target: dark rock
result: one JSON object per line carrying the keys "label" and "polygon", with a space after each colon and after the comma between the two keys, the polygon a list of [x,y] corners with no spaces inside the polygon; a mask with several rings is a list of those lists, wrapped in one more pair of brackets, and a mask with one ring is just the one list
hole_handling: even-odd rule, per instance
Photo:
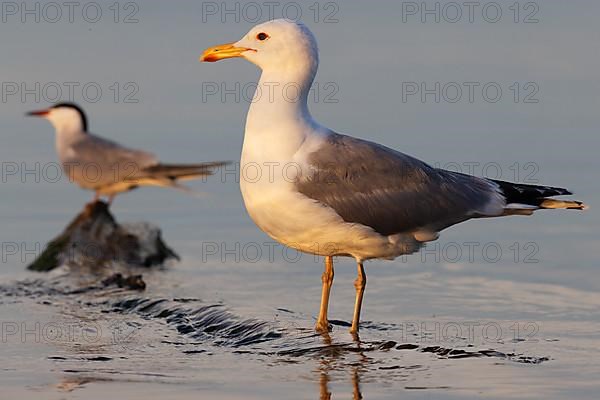
{"label": "dark rock", "polygon": [[115,273],[101,282],[105,287],[115,285],[120,288],[124,288],[132,290],[145,290],[146,285],[142,278],[142,275],[132,275],[125,277],[120,273]]}
{"label": "dark rock", "polygon": [[161,237],[160,229],[147,223],[138,223],[118,224],[110,212],[107,204],[100,201],[86,205],[83,211],[66,227],[64,231],[50,242],[42,253],[27,269],[37,271],[49,271],[61,265],[66,264],[71,266],[84,265],[100,268],[111,263],[150,267],[154,265],[160,265],[169,259],[179,259],[178,255],[165,244]]}

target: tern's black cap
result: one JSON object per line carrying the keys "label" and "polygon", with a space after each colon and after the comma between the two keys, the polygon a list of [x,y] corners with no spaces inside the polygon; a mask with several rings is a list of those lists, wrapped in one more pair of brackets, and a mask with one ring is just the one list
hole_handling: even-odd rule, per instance
{"label": "tern's black cap", "polygon": [[74,103],[68,102],[60,102],[62,103],[58,103],[51,107],[51,108],[55,109],[60,108],[69,108],[73,109],[79,113],[80,117],[81,117],[83,130],[86,132],[88,131],[88,123],[87,118],[85,113],[81,107]]}

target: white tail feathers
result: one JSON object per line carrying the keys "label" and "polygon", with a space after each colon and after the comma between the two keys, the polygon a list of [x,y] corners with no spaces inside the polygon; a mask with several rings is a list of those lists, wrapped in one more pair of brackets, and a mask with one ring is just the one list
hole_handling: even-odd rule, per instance
{"label": "white tail feathers", "polygon": [[540,205],[540,209],[568,209],[585,210],[589,208],[588,206],[583,203],[579,201],[558,200],[552,199],[547,198],[542,201]]}
{"label": "white tail feathers", "polygon": [[532,215],[534,211],[541,209],[563,209],[586,210],[590,207],[579,201],[559,200],[544,198],[538,206],[526,204],[513,203],[507,204],[502,215],[504,216],[515,215]]}

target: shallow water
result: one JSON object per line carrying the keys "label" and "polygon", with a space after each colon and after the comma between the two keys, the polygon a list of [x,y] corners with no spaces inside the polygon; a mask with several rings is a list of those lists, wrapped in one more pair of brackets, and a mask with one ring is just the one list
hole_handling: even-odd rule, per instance
{"label": "shallow water", "polygon": [[[183,264],[152,271],[138,269],[129,272],[143,273],[148,289],[143,292],[97,286],[102,274],[81,274],[64,268],[47,275],[33,275],[17,283],[5,282],[0,289],[3,330],[3,383],[6,397],[41,395],[50,398],[74,397],[99,398],[112,393],[130,398],[189,398],[196,395],[218,398],[360,398],[434,397],[438,398],[491,397],[495,398],[564,397],[592,398],[598,390],[600,327],[598,312],[600,300],[593,292],[552,284],[531,283],[445,272],[433,267],[403,270],[392,264],[372,268],[359,341],[349,336],[347,319],[332,319],[333,331],[327,337],[314,333],[312,328],[318,303],[318,265],[312,260],[304,265],[277,263],[265,266],[197,264],[189,269]],[[331,318],[350,317],[353,292],[346,262],[340,262],[333,292]]]}
{"label": "shallow water", "polygon": [[[198,196],[149,187],[118,197],[112,209],[120,222],[145,220],[162,227],[164,239],[183,259],[159,269],[85,272],[63,269],[47,274],[28,273],[24,268],[92,196],[63,180],[55,182],[26,170],[56,162],[50,125],[22,118],[23,112],[47,106],[47,100],[9,95],[0,108],[1,162],[0,240],[2,255],[0,274],[0,398],[94,399],[289,398],[351,399],[419,398],[597,398],[600,387],[599,175],[599,57],[598,51],[600,2],[539,1],[538,24],[513,23],[507,4],[500,23],[420,23],[419,15],[401,24],[403,2],[338,1],[337,23],[321,23],[331,9],[321,3],[321,21],[313,22],[312,8],[304,7],[304,19],[320,40],[321,64],[317,78],[324,96],[326,83],[336,84],[335,102],[317,96],[310,105],[315,118],[338,131],[377,141],[440,166],[493,177],[569,187],[592,208],[587,212],[547,211],[532,216],[466,222],[450,229],[420,253],[390,262],[373,261],[366,264],[368,279],[359,341],[347,333],[354,300],[355,264],[338,258],[330,308],[333,330],[327,338],[313,332],[320,296],[321,259],[287,250],[256,229],[244,210],[235,174],[222,174],[190,184]],[[247,101],[218,95],[203,98],[202,83],[226,84],[228,88],[256,81],[257,69],[239,61],[200,66],[195,60],[205,47],[240,37],[253,23],[213,17],[201,24],[203,1],[142,2],[137,24],[113,24],[109,11],[100,23],[21,23],[12,19],[0,25],[0,44],[2,81],[19,83],[98,82],[106,95],[96,103],[74,97],[88,112],[92,131],[131,146],[143,147],[170,162],[238,160]],[[422,102],[416,97],[405,103],[400,94],[403,82],[474,82],[498,82],[505,92],[501,101]],[[142,274],[148,288],[143,292],[98,287],[98,281],[115,271]],[[109,86],[133,81],[139,86],[138,103],[113,102]],[[514,102],[510,85],[536,82],[538,103]],[[7,174],[6,165],[20,168],[16,175]],[[530,9],[520,2],[522,18]]]}

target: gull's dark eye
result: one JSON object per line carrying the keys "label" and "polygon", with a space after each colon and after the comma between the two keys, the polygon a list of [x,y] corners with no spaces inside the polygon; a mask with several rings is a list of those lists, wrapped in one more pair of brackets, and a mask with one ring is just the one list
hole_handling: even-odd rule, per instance
{"label": "gull's dark eye", "polygon": [[269,38],[269,35],[263,32],[259,33],[256,37],[259,41],[263,41]]}

